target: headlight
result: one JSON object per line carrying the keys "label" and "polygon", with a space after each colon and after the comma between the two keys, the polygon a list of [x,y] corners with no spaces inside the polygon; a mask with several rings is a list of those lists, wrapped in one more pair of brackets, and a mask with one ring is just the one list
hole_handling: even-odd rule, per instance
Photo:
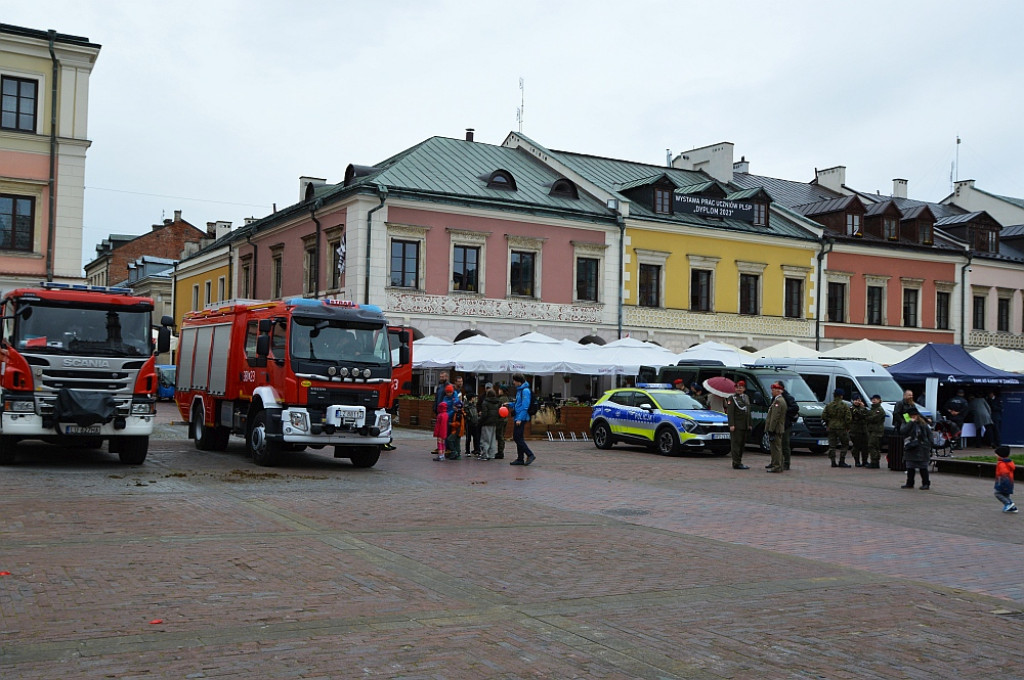
{"label": "headlight", "polygon": [[292,427],[304,431],[308,431],[309,427],[308,426],[307,413],[292,411],[290,414],[290,423]]}
{"label": "headlight", "polygon": [[13,401],[7,403],[6,409],[13,412],[34,412],[34,401]]}
{"label": "headlight", "polygon": [[802,416],[798,416],[798,417],[795,422],[799,424],[803,424],[804,422],[804,420]]}
{"label": "headlight", "polygon": [[382,414],[378,420],[378,426],[381,430],[385,430],[391,427],[391,414]]}
{"label": "headlight", "polygon": [[153,413],[154,405],[150,403],[140,402],[142,403],[133,403],[131,409],[131,415],[149,415]]}
{"label": "headlight", "polygon": [[367,368],[368,369],[363,369],[363,377],[367,379],[371,376],[372,372],[371,370]]}
{"label": "headlight", "polygon": [[698,427],[698,423],[695,421],[687,419],[680,420],[680,429],[685,432],[690,433],[694,431]]}

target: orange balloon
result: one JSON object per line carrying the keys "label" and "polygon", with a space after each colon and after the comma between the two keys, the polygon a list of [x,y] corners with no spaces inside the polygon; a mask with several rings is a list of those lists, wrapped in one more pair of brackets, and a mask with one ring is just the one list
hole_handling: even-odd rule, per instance
{"label": "orange balloon", "polygon": [[509,409],[505,406],[501,406],[498,411],[500,416],[503,418],[507,417],[509,414]]}

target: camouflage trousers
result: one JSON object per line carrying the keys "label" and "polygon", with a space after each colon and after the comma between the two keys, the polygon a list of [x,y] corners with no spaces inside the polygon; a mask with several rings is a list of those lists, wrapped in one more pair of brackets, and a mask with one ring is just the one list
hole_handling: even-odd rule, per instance
{"label": "camouflage trousers", "polygon": [[868,435],[865,433],[851,433],[852,446],[851,451],[854,462],[858,465],[869,463],[868,450]]}
{"label": "camouflage trousers", "polygon": [[845,461],[849,445],[849,432],[845,430],[840,431],[834,430],[828,430],[829,447],[828,454],[831,461],[836,463],[836,453],[837,449],[841,450],[839,461],[841,463]]}

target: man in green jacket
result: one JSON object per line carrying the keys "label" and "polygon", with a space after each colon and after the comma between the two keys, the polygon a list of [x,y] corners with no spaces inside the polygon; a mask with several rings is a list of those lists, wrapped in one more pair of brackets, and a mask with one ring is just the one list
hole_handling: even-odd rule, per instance
{"label": "man in green jacket", "polygon": [[[828,453],[832,467],[840,467],[847,468],[851,467],[845,460],[849,445],[849,433],[851,422],[851,413],[850,408],[842,398],[846,395],[842,389],[838,388],[834,391],[834,399],[824,408],[823,417],[828,430],[829,448]],[[841,450],[838,464],[836,457],[836,448]]]}
{"label": "man in green jacket", "polygon": [[782,442],[785,431],[787,416],[787,403],[783,396],[784,387],[780,381],[771,385],[771,391],[773,399],[767,413],[764,428],[770,439],[771,463],[767,472],[774,473],[780,473],[784,472]]}
{"label": "man in green jacket", "polygon": [[866,468],[880,469],[880,443],[884,434],[885,422],[885,413],[880,395],[871,396],[871,406],[866,417],[868,438],[867,451],[870,458],[870,463],[866,463]]}
{"label": "man in green jacket", "polygon": [[743,379],[736,382],[735,393],[725,400],[726,413],[728,420],[730,435],[731,453],[733,469],[745,470],[750,468],[742,463],[742,456],[752,425],[751,406],[749,397],[745,393],[746,384]]}
{"label": "man in green jacket", "polygon": [[855,467],[864,467],[868,465],[868,452],[867,447],[868,441],[867,418],[870,412],[866,407],[861,396],[859,394],[854,397],[851,412],[850,438],[852,442],[852,455]]}

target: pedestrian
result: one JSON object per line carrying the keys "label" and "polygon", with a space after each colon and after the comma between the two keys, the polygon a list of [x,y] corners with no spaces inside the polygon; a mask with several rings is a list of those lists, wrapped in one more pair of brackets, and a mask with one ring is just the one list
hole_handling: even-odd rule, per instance
{"label": "pedestrian", "polygon": [[702,404],[705,408],[709,407],[708,395],[704,391],[702,386],[697,382],[693,382],[690,387],[690,396],[692,397]]}
{"label": "pedestrian", "polygon": [[853,400],[853,406],[850,411],[851,419],[850,431],[851,451],[855,467],[868,467],[868,418],[870,411],[865,405],[862,397],[858,394]]}
{"label": "pedestrian", "polygon": [[1015,464],[1012,459],[1009,446],[998,446],[995,451],[998,458],[995,474],[995,497],[1004,504],[1003,512],[1012,513],[1017,513],[1018,510],[1012,499],[1014,484]]}
{"label": "pedestrian", "polygon": [[[497,446],[497,454],[493,457],[496,459],[504,459],[504,456],[508,421],[506,416],[501,416],[499,410],[499,420],[495,427],[495,439]],[[502,383],[498,383],[494,388],[499,400],[503,402],[507,398],[506,389]]]}
{"label": "pedestrian", "polygon": [[980,393],[974,393],[969,400],[968,412],[970,420],[974,423],[977,435],[986,446],[992,446],[992,433],[991,429],[992,421],[991,411],[988,403]]}
{"label": "pedestrian", "polygon": [[911,419],[901,427],[900,432],[904,439],[903,456],[907,474],[906,483],[900,488],[913,489],[915,482],[915,472],[919,470],[921,475],[921,490],[927,490],[931,487],[928,469],[930,461],[932,438],[932,431],[915,406],[906,411]]}
{"label": "pedestrian", "polygon": [[882,400],[880,395],[876,394],[871,396],[871,405],[867,417],[867,454],[870,458],[870,462],[864,465],[871,469],[880,469],[880,443],[884,434],[886,414],[882,406]]}
{"label": "pedestrian", "polygon": [[457,376],[453,382],[454,392],[456,400],[464,401],[463,395],[465,394],[464,381],[463,376]]}
{"label": "pedestrian", "polygon": [[[449,375],[447,371],[442,371],[439,375],[438,382],[435,389],[435,399],[434,414],[438,413],[438,406],[444,398],[446,394],[446,388],[452,384],[449,381]],[[443,453],[443,450],[436,449],[430,453],[434,454]]]}
{"label": "pedestrian", "polygon": [[767,471],[771,473],[782,473],[784,469],[782,444],[786,427],[787,413],[787,404],[783,394],[784,388],[781,382],[771,384],[771,391],[773,399],[766,415],[765,430],[770,440],[771,462]]}
{"label": "pedestrian", "polygon": [[529,408],[531,400],[531,390],[523,374],[517,372],[512,378],[516,391],[515,402],[508,404],[514,415],[513,439],[517,448],[517,459],[509,465],[531,465],[536,457],[525,441],[525,425],[530,421]]}
{"label": "pedestrian", "polygon": [[917,408],[917,404],[914,399],[914,394],[912,390],[908,389],[904,391],[902,401],[896,403],[894,407],[893,416],[893,425],[897,434],[904,423],[909,421],[904,418],[904,414],[911,408]]}
{"label": "pedestrian", "polygon": [[448,431],[448,424],[447,403],[443,401],[437,404],[434,434],[436,441],[435,455],[433,460],[438,461],[446,461],[446,450]]}
{"label": "pedestrian", "polygon": [[500,417],[501,400],[494,389],[490,386],[485,389],[484,397],[480,407],[480,426],[481,430],[480,455],[480,460],[492,460],[496,454],[496,444],[495,431],[498,423],[503,421]]}
{"label": "pedestrian", "polygon": [[990,391],[986,400],[988,402],[990,410],[992,422],[992,435],[991,440],[993,448],[998,448],[1001,444],[1001,436],[1002,418],[1003,410],[1000,398],[995,391]]}
{"label": "pedestrian", "polygon": [[480,432],[479,415],[476,395],[472,393],[467,393],[464,401],[465,417],[466,421],[465,425],[466,433],[465,450],[467,455],[480,456]]}
{"label": "pedestrian", "polygon": [[746,392],[746,384],[743,379],[736,382],[735,393],[724,401],[729,426],[730,436],[731,455],[733,469],[742,470],[750,469],[742,463],[742,457],[748,436],[752,428],[752,420],[750,399]]}
{"label": "pedestrian", "polygon": [[[843,399],[845,393],[843,389],[837,387],[833,394],[833,400],[825,408],[823,412],[823,420],[827,426],[829,443],[828,454],[833,468],[840,467],[847,468],[851,466],[845,462],[848,448],[851,422],[851,412],[850,408]],[[839,460],[837,464],[836,448],[840,449]]]}
{"label": "pedestrian", "polygon": [[673,389],[681,391],[688,394],[688,391],[685,386],[684,379],[678,378],[673,381]]}
{"label": "pedestrian", "polygon": [[962,430],[968,414],[969,409],[969,405],[965,397],[965,393],[963,389],[958,389],[953,397],[947,400],[944,407],[947,417],[955,423],[958,430]]}
{"label": "pedestrian", "polygon": [[447,451],[447,458],[450,460],[456,460],[461,458],[461,440],[465,433],[465,414],[462,402],[457,399],[453,404],[453,410],[449,417],[448,428]]}
{"label": "pedestrian", "polygon": [[787,407],[785,425],[782,442],[783,470],[790,470],[792,452],[791,443],[791,435],[793,426],[799,418],[799,406],[793,395],[786,390],[784,383],[780,379],[779,383],[783,385],[783,390],[782,395]]}

